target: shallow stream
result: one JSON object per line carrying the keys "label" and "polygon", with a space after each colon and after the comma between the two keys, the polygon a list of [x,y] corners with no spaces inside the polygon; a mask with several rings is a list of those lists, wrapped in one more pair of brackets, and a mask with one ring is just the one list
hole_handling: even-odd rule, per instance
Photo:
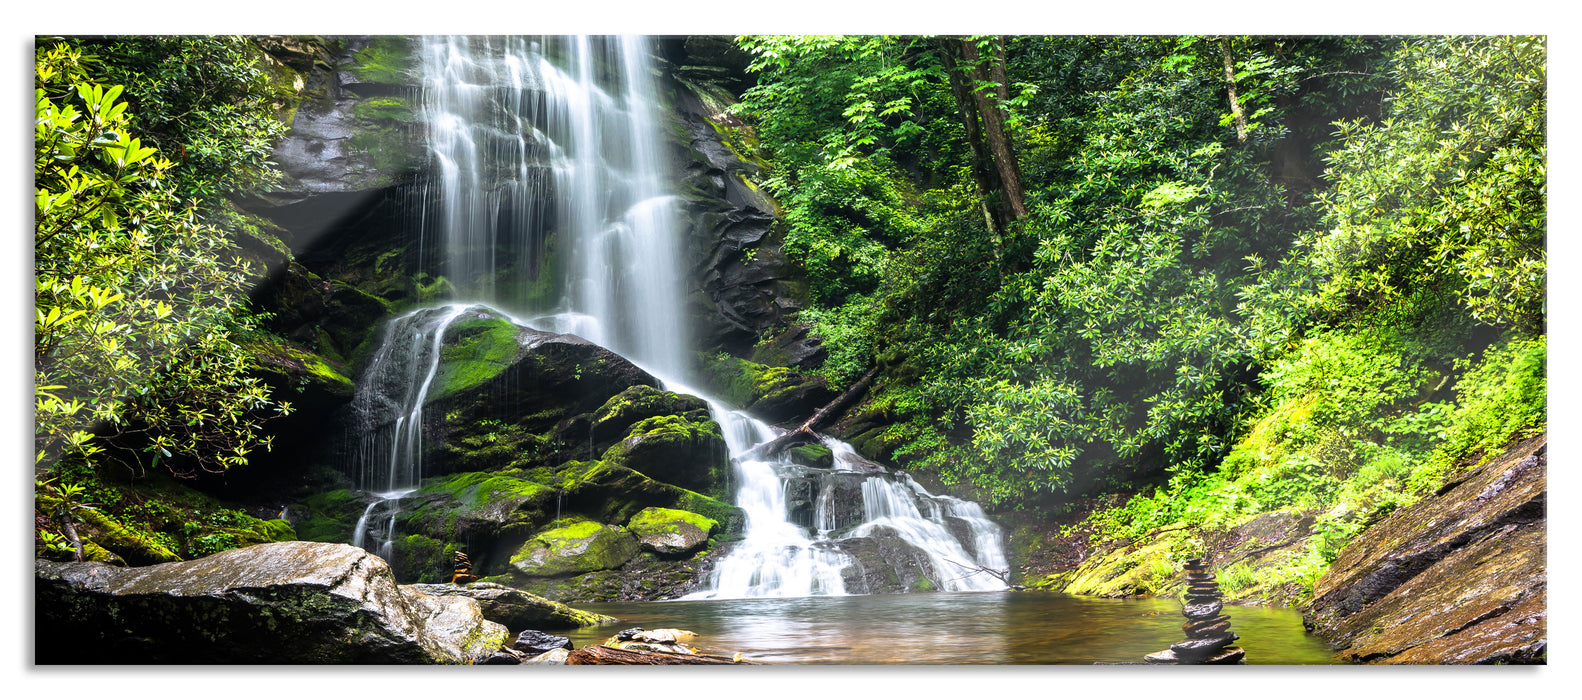
{"label": "shallow stream", "polygon": [[[692,644],[704,652],[729,655],[740,651],[747,659],[776,664],[1078,664],[1132,662],[1184,639],[1180,603],[1169,599],[1118,600],[1024,591],[624,603],[579,604],[575,607],[619,617],[617,624],[566,633],[577,646],[599,643],[621,629],[677,627],[701,634]],[[1225,606],[1249,664],[1333,664],[1325,644],[1305,631],[1295,609],[1249,606]]]}

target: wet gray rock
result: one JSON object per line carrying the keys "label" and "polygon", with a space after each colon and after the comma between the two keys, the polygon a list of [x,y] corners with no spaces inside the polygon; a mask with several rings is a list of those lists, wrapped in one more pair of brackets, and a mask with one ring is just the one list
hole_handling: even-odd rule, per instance
{"label": "wet gray rock", "polygon": [[926,552],[908,543],[893,529],[884,526],[866,527],[863,536],[850,537],[837,541],[835,545],[856,561],[841,572],[847,592],[871,593],[898,593],[932,591],[937,589],[932,561]]}
{"label": "wet gray rock", "polygon": [[35,645],[37,663],[84,663],[83,649],[113,652],[103,663],[257,664],[278,663],[478,663],[502,646],[509,635],[505,627],[485,619],[477,602],[468,598],[431,596],[411,587],[398,586],[385,561],[350,545],[307,542],[281,542],[230,550],[196,560],[130,568],[94,563],[35,562]]}
{"label": "wet gray rock", "polygon": [[562,629],[613,623],[616,619],[608,616],[576,609],[520,589],[489,582],[476,582],[462,585],[450,584],[413,584],[412,588],[434,596],[462,596],[478,601],[486,619],[505,625],[508,629],[517,630],[539,627]]}
{"label": "wet gray rock", "polygon": [[566,637],[552,635],[532,629],[521,632],[512,644],[512,649],[522,652],[531,656],[536,656],[556,649],[571,650],[573,646],[572,642]]}

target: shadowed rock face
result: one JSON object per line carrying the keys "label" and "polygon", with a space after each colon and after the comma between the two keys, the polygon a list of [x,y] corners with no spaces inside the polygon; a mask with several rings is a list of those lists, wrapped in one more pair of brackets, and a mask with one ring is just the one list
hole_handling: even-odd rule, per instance
{"label": "shadowed rock face", "polygon": [[85,649],[107,656],[85,660],[106,663],[465,663],[481,661],[508,639],[506,628],[484,619],[477,601],[457,596],[435,597],[396,583],[385,561],[349,545],[303,542],[283,542],[230,550],[197,560],[131,568],[92,563],[36,562],[35,637],[38,663],[83,663]]}
{"label": "shadowed rock face", "polygon": [[1350,662],[1405,664],[1546,663],[1546,434],[1519,444],[1410,507],[1402,509],[1367,530],[1341,552],[1328,573],[1315,585],[1314,600],[1303,610],[1307,625],[1339,648],[1340,657]]}

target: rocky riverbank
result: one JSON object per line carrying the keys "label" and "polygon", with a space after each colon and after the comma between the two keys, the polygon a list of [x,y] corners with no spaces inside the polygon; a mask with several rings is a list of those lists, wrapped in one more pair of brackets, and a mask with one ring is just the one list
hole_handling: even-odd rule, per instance
{"label": "rocky riverbank", "polygon": [[1174,560],[1201,551],[1206,571],[1214,571],[1229,603],[1299,606],[1309,629],[1336,649],[1336,660],[1343,663],[1398,664],[1546,663],[1547,639],[1546,503],[1547,435],[1512,444],[1501,453],[1462,472],[1433,493],[1367,527],[1340,551],[1323,575],[1305,586],[1288,573],[1316,532],[1314,513],[1283,511],[1255,515],[1223,528],[1179,527],[1156,530],[1134,541],[1093,543],[1079,526],[1085,513],[1069,513],[1063,528],[1024,523],[1011,529],[1017,579],[1035,588],[1102,597],[1185,596],[1191,583]]}

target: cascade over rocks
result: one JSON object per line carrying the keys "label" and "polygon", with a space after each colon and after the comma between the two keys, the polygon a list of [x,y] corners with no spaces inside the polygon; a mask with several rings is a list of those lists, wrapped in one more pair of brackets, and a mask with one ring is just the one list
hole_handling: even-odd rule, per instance
{"label": "cascade over rocks", "polygon": [[384,561],[348,544],[282,542],[229,550],[197,560],[131,568],[95,563],[66,564],[40,561],[35,564],[35,646],[38,663],[73,662],[72,651],[88,644],[115,651],[117,663],[470,663],[481,661],[508,639],[507,628],[485,619],[477,601],[457,596],[434,597],[408,586],[398,586]]}
{"label": "cascade over rocks", "polygon": [[1398,511],[1363,532],[1340,552],[1327,573],[1315,584],[1313,601],[1304,608],[1304,621],[1315,633],[1338,647],[1341,659],[1356,663],[1387,664],[1446,663],[1450,664],[1545,663],[1547,644],[1546,571],[1547,493],[1547,434],[1521,442],[1441,488],[1437,493]]}

